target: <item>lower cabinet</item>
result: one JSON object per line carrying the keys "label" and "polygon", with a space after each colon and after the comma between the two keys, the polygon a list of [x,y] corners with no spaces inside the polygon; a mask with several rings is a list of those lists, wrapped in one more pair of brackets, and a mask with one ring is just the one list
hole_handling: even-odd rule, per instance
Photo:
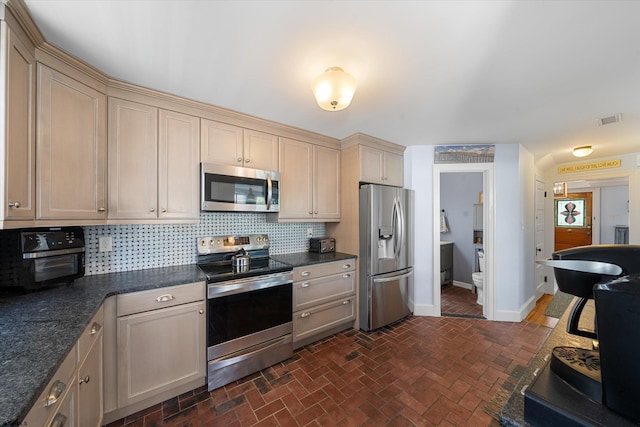
{"label": "lower cabinet", "polygon": [[105,417],[104,422],[108,423],[205,384],[206,368],[206,340],[205,289],[204,282],[188,284],[117,295],[114,305],[113,300],[106,300],[107,314],[108,338],[105,350]]}
{"label": "lower cabinet", "polygon": [[355,259],[349,259],[344,261],[339,261],[294,268],[294,285],[293,289],[294,309],[293,317],[294,335],[294,348],[298,348],[312,342],[353,326],[356,311],[355,288],[356,279],[355,274]]}
{"label": "lower cabinet", "polygon": [[23,425],[33,426],[60,427],[97,427],[102,426],[103,404],[103,313],[102,307],[92,320],[66,358],[24,421]]}

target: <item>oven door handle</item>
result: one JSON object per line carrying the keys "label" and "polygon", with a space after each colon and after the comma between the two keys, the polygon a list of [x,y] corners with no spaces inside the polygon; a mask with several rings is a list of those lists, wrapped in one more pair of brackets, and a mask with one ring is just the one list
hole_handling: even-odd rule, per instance
{"label": "oven door handle", "polygon": [[250,358],[259,353],[261,353],[275,347],[281,346],[283,344],[287,343],[288,340],[291,340],[291,335],[286,335],[274,340],[254,346],[250,348],[251,351],[246,352],[242,351],[230,354],[214,360],[210,360],[209,363],[215,363],[220,368],[238,363]]}

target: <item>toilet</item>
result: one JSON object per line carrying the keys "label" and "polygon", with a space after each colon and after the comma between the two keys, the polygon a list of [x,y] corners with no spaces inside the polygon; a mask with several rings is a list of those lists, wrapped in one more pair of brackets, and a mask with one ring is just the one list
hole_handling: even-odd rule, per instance
{"label": "toilet", "polygon": [[479,251],[478,249],[479,272],[474,272],[472,275],[472,279],[473,283],[477,290],[477,303],[481,305],[483,304],[483,290],[485,263],[484,256],[484,252],[481,248]]}

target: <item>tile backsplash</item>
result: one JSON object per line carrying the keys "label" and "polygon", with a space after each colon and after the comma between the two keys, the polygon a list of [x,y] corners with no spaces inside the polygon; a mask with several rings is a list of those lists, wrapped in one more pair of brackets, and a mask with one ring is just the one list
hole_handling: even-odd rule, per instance
{"label": "tile backsplash", "polygon": [[[325,223],[270,223],[266,221],[266,214],[246,213],[208,213],[202,212],[200,224],[157,224],[90,226],[84,227],[86,252],[85,265],[85,274],[89,275],[177,265],[190,264],[196,262],[196,238],[200,236],[267,233],[271,241],[270,254],[279,254],[306,251],[308,247],[307,229],[311,227],[314,236],[325,236]],[[99,240],[100,236],[112,236],[112,252],[99,252]]]}

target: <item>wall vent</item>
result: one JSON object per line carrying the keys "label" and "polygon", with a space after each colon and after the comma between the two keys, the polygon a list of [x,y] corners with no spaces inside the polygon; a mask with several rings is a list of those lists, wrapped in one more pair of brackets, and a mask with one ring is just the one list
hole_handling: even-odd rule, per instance
{"label": "wall vent", "polygon": [[598,122],[599,125],[606,125],[621,122],[622,120],[622,113],[602,118],[599,119]]}

